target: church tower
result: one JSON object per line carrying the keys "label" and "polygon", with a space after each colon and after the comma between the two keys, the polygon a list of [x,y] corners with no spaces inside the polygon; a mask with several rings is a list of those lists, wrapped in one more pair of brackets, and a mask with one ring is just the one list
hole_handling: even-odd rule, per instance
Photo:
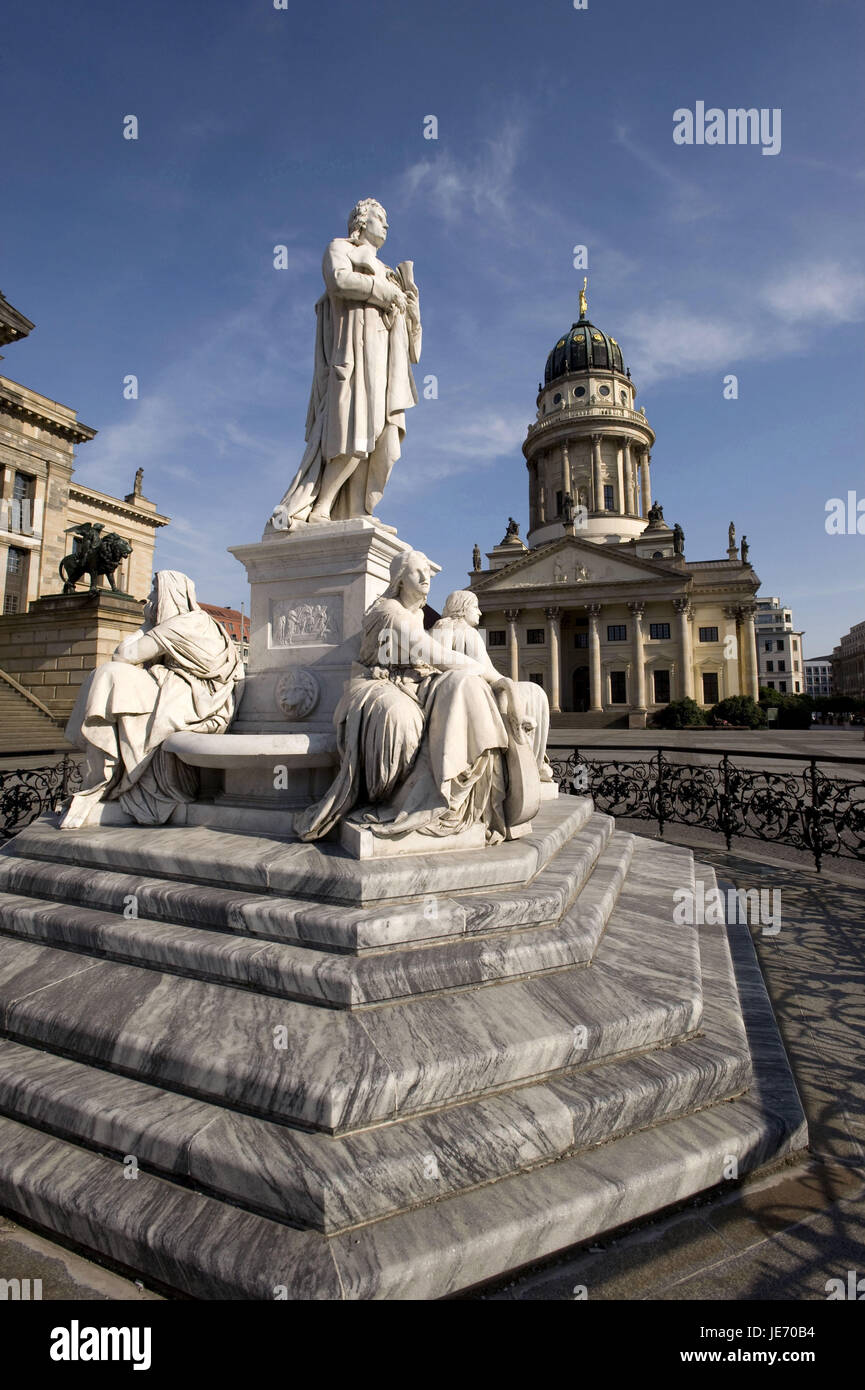
{"label": "church tower", "polygon": [[647,527],[651,504],[650,453],[655,437],[643,411],[635,409],[635,387],[624,365],[619,343],[589,321],[584,281],[578,321],[558,340],[547,359],[543,386],[539,386],[536,422],[530,426],[523,448],[529,475],[529,546],[541,545],[561,535],[571,503],[589,514],[579,531],[584,538],[598,543],[632,541]]}

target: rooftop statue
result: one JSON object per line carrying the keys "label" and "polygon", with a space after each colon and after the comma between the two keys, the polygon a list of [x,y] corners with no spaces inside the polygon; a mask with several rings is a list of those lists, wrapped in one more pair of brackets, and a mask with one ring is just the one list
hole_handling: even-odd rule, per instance
{"label": "rooftop statue", "polygon": [[233,640],[197,603],[193,581],[179,572],[164,570],[156,573],[140,630],[121,641],[111,660],[97,667],[83,684],[66,730],[67,738],[87,751],[84,789],[73,798],[62,820],[61,828],[78,828],[94,818],[99,802],[113,801],[138,824],[157,825],[167,822],[179,804],[195,800],[198,789],[197,773],[161,747],[169,735],[184,729],[208,734],[225,732],[234,714],[234,688],[244,671]]}
{"label": "rooftop statue", "polygon": [[580,317],[584,319],[587,315],[587,298],[586,294],[587,282],[587,277],[584,277],[583,287],[579,292],[579,299]]}
{"label": "rooftop statue", "polygon": [[376,256],[389,231],[386,212],[375,199],[364,199],[354,207],[348,221],[348,236],[332,240],[325,251],[322,265],[326,290],[316,304],[317,323],[313,380],[306,425],[306,450],[290,486],[270,518],[274,530],[290,530],[302,522],[314,523],[373,516],[399,452],[405,432],[405,410],[416,404],[418,397],[410,365],[419,361],[421,346],[419,299],[411,261],[403,261],[394,271]]}

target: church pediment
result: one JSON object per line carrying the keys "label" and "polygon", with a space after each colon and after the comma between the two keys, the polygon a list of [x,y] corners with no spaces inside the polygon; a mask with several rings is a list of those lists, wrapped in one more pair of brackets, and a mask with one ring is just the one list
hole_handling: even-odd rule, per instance
{"label": "church pediment", "polygon": [[619,546],[599,545],[569,537],[564,537],[548,545],[524,552],[512,563],[476,578],[473,587],[479,596],[523,587],[542,589],[600,584],[669,583],[670,579],[686,579],[678,568],[666,563],[637,558],[621,553]]}

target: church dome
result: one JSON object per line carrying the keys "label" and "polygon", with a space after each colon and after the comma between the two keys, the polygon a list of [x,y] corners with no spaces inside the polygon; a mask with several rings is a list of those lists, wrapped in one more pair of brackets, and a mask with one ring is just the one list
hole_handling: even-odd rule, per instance
{"label": "church dome", "polygon": [[613,370],[624,373],[621,350],[618,342],[594,325],[582,314],[579,321],[573,324],[567,334],[560,338],[548,356],[545,371],[545,386],[570,373],[591,370]]}

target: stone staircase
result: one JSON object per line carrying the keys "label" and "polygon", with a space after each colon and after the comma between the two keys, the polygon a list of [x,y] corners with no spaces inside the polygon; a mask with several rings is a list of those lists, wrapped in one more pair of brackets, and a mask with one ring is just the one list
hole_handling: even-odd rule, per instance
{"label": "stone staircase", "polygon": [[[0,854],[0,1206],[157,1285],[200,1298],[427,1298],[445,1296],[721,1182],[731,1153],[745,1172],[803,1145],[805,1124],[746,939],[736,977],[724,927],[684,927],[672,921],[672,889],[696,884],[691,852],[625,835],[585,797],[545,802],[528,837],[487,849],[357,863],[338,849],[193,828],[102,827],[60,833],[52,816],[33,824]],[[743,979],[761,1052],[753,1057],[743,1016]]]}
{"label": "stone staircase", "polygon": [[6,672],[0,669],[0,755],[62,750],[68,750],[70,746],[64,736],[63,727],[44,704]]}

